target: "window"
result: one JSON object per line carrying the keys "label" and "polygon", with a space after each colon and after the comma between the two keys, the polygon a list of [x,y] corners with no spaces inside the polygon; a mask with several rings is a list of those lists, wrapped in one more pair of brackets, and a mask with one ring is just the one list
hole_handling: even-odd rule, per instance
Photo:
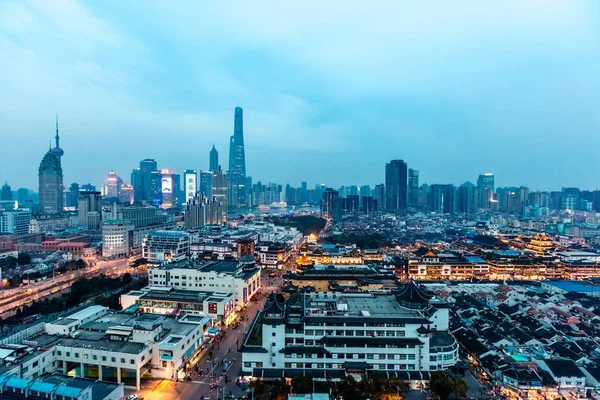
{"label": "window", "polygon": [[415,354],[408,354],[408,360],[415,360]]}
{"label": "window", "polygon": [[111,362],[116,362],[116,357],[111,357]]}
{"label": "window", "polygon": [[276,332],[272,332],[272,336],[275,337],[276,336]]}
{"label": "window", "polygon": [[134,359],[130,359],[130,364],[134,364],[135,363]]}
{"label": "window", "polygon": [[97,360],[97,355],[93,355],[92,358],[93,360]]}
{"label": "window", "polygon": [[83,357],[85,358],[83,359],[88,359],[89,355],[88,357],[88,354],[84,353]]}
{"label": "window", "polygon": [[102,361],[106,361],[107,359],[107,357],[106,356],[102,356]]}

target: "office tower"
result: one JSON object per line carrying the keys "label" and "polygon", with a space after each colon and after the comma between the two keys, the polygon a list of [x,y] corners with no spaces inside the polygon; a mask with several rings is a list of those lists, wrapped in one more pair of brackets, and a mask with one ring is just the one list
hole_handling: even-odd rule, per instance
{"label": "office tower", "polygon": [[307,183],[306,181],[302,181],[301,183],[300,200],[301,203],[305,203],[308,202],[308,194]]}
{"label": "office tower", "polygon": [[83,191],[96,191],[96,187],[95,186],[88,183],[89,184],[85,184],[81,185],[80,190]]}
{"label": "office tower", "polygon": [[134,187],[134,201],[137,202],[147,201],[151,203],[157,200],[155,191],[156,189],[156,181],[153,181],[153,172],[158,172],[156,160],[151,159],[145,159],[140,162],[140,167],[133,170],[131,176],[131,182]]}
{"label": "office tower", "polygon": [[6,181],[5,183],[2,187],[0,194],[0,200],[6,201],[10,201],[13,200],[12,192],[11,188]]}
{"label": "office tower", "polygon": [[111,169],[107,177],[106,186],[106,196],[112,198],[118,198],[119,196],[120,189],[123,183],[122,179]]}
{"label": "office tower", "polygon": [[431,195],[430,193],[430,210],[437,213],[450,214],[454,214],[456,209],[455,198],[456,200],[455,190],[456,192],[454,185],[448,184],[434,184],[430,186]]}
{"label": "office tower", "polygon": [[418,208],[419,192],[419,171],[414,169],[408,169],[408,206],[415,209]]}
{"label": "office tower", "polygon": [[212,193],[212,198],[222,204],[222,220],[224,224],[227,220],[227,201],[228,197],[227,190],[227,182],[226,177],[223,173],[222,168],[219,166],[216,171],[214,171],[212,180],[213,184]]}
{"label": "office tower", "polygon": [[399,213],[403,212],[407,209],[408,195],[407,168],[407,164],[402,160],[392,160],[390,163],[386,164],[386,180],[385,184],[386,194],[386,208],[388,212],[395,213]]}
{"label": "office tower", "polygon": [[78,184],[74,182],[70,185],[68,194],[67,195],[67,199],[66,206],[69,207],[74,207],[76,210],[78,207],[78,203],[79,193],[80,189]]}
{"label": "office tower", "polygon": [[[212,199],[213,195],[213,171],[200,171],[200,187],[199,189],[200,195],[209,199]],[[218,170],[218,165],[217,168]]]}
{"label": "office tower", "polygon": [[95,229],[100,226],[102,211],[102,197],[100,192],[94,191],[83,191],[79,193],[78,204],[78,225],[88,227],[88,229]]}
{"label": "office tower", "polygon": [[208,225],[218,225],[223,223],[223,204],[219,201],[210,200],[201,196],[196,196],[186,203],[184,218],[184,223],[185,229],[192,229]]}
{"label": "office tower", "polygon": [[40,211],[43,215],[61,214],[63,211],[63,173],[60,158],[61,153],[57,150],[63,151],[58,146],[58,138],[57,140],[57,147],[50,149],[44,156],[40,164],[38,173],[39,181]]}
{"label": "office tower", "polygon": [[359,192],[361,198],[367,196],[371,196],[371,187],[368,185],[364,185],[360,187]]}
{"label": "office tower", "polygon": [[457,193],[457,212],[467,214],[473,213],[474,207],[474,185],[470,182],[465,182],[458,188]]}
{"label": "office tower", "polygon": [[361,201],[361,211],[366,214],[375,213],[378,211],[378,207],[377,200],[376,200],[371,196],[362,196]]}
{"label": "office tower", "polygon": [[30,200],[30,193],[29,189],[25,188],[19,188],[17,191],[17,199],[19,203],[24,203]]}
{"label": "office tower", "polygon": [[213,146],[209,154],[209,171],[213,172],[217,170],[219,165],[218,160],[218,152],[216,149],[215,145],[213,143]]}
{"label": "office tower", "polygon": [[123,184],[120,189],[118,199],[120,204],[129,205],[133,204],[134,200],[134,189],[133,185],[129,184]]}
{"label": "office tower", "polygon": [[577,188],[562,188],[561,193],[561,204],[562,202],[561,209],[564,210],[580,210],[581,191]]}
{"label": "office tower", "polygon": [[486,173],[484,174],[480,174],[478,178],[477,185],[478,187],[483,188],[491,189],[493,192],[495,188],[494,178],[494,174],[490,173]]}
{"label": "office tower", "polygon": [[329,219],[333,219],[333,215],[335,203],[339,196],[339,192],[331,188],[327,188],[322,196],[321,209],[322,216]]}
{"label": "office tower", "polygon": [[226,173],[227,193],[227,204],[229,209],[234,209],[238,207],[239,194],[238,193],[238,174],[234,172],[230,171]]}
{"label": "office tower", "polygon": [[227,173],[230,185],[236,186],[235,190],[229,190],[229,198],[233,200],[231,196],[236,196],[236,200],[229,202],[228,207],[235,208],[245,206],[246,202],[245,196],[246,194],[245,182],[246,174],[245,153],[243,131],[243,111],[241,107],[236,107],[234,117],[234,133],[230,139],[229,168]]}
{"label": "office tower", "polygon": [[385,203],[385,185],[381,183],[380,184],[376,184],[376,185],[373,192],[373,196],[374,200],[376,200],[378,204],[378,209],[382,210],[386,210]]}

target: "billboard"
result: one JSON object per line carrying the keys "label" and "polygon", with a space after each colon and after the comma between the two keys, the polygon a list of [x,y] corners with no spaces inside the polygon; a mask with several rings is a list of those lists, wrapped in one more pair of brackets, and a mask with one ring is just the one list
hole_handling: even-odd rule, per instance
{"label": "billboard", "polygon": [[169,194],[173,192],[173,186],[172,177],[170,176],[163,176],[161,185],[162,193],[169,193]]}
{"label": "billboard", "polygon": [[195,172],[193,173],[189,172],[191,173],[186,172],[184,175],[185,187],[185,199],[186,203],[196,195],[197,181],[197,177]]}

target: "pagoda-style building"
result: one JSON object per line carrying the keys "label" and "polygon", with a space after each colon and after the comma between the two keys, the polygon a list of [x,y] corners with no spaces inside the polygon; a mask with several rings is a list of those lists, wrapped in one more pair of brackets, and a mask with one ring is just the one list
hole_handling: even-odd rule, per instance
{"label": "pagoda-style building", "polygon": [[533,237],[527,245],[527,249],[532,251],[538,255],[544,255],[548,253],[553,250],[553,243],[548,236],[544,233],[538,233]]}

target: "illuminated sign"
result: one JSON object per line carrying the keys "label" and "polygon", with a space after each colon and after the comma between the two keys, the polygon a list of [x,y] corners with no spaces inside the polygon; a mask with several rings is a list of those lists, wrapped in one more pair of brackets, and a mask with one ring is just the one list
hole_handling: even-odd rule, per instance
{"label": "illuminated sign", "polygon": [[211,302],[209,302],[208,305],[208,310],[209,314],[217,314],[217,303]]}
{"label": "illuminated sign", "polygon": [[185,189],[185,199],[186,203],[195,196],[196,193],[197,181],[196,173],[187,173],[187,171],[184,175]]}
{"label": "illuminated sign", "polygon": [[162,189],[162,193],[169,193],[169,194],[173,192],[172,177],[168,176],[162,178],[161,189]]}

